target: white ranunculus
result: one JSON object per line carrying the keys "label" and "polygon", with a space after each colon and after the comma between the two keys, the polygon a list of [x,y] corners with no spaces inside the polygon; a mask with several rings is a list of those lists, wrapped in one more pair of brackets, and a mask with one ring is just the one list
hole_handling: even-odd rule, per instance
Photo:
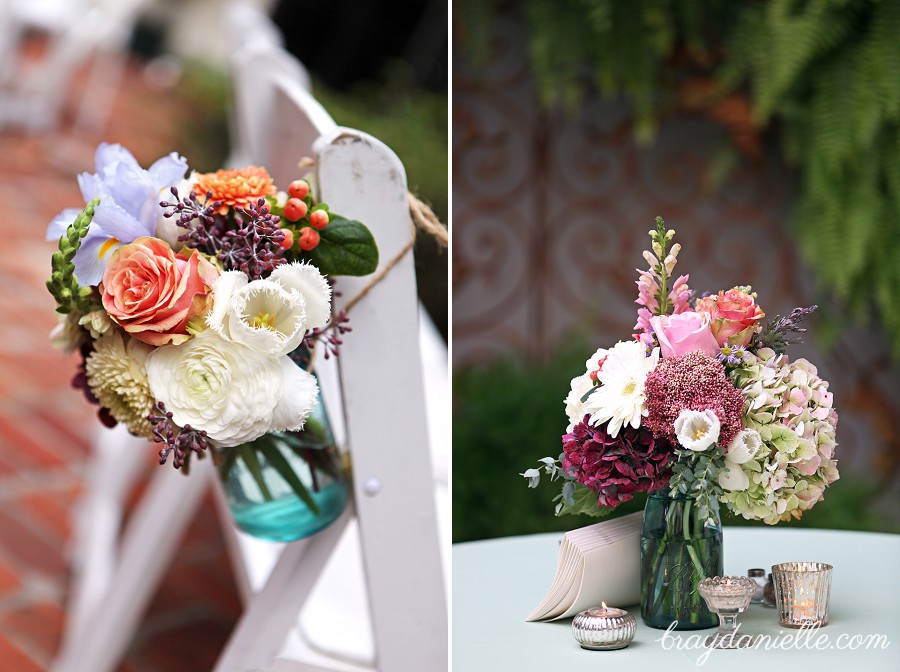
{"label": "white ranunculus", "polygon": [[297,291],[305,300],[307,321],[306,330],[325,327],[331,319],[331,298],[332,290],[326,279],[313,264],[294,262],[278,266],[270,275],[269,280],[281,284],[285,289]]}
{"label": "white ranunculus", "polygon": [[673,424],[678,441],[684,448],[698,452],[706,450],[718,440],[720,431],[720,421],[714,411],[708,409],[703,411],[683,410]]}
{"label": "white ranunculus", "polygon": [[240,445],[269,432],[301,428],[316,402],[317,385],[313,376],[293,365],[287,357],[274,357],[222,337],[212,330],[206,330],[181,345],[159,347],[147,356],[146,367],[150,388],[155,398],[165,403],[167,410],[173,412],[173,421],[180,426],[188,425],[206,431],[210,439],[224,447]]}

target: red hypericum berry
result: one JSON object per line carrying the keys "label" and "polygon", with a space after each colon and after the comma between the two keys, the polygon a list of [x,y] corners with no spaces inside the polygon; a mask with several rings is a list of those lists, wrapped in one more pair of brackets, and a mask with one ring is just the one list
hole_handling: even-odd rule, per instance
{"label": "red hypericum berry", "polygon": [[591,371],[590,374],[590,379],[593,381],[597,381],[597,377],[598,371]]}
{"label": "red hypericum berry", "polygon": [[320,230],[326,227],[329,222],[329,217],[327,212],[323,210],[317,210],[310,214],[310,223],[312,227]]}
{"label": "red hypericum berry", "polygon": [[296,180],[291,182],[288,188],[288,193],[291,198],[305,199],[309,191],[309,184],[304,180]]}
{"label": "red hypericum berry", "polygon": [[307,213],[308,208],[305,202],[297,198],[291,198],[286,203],[284,207],[284,215],[290,222],[295,222],[303,218]]}
{"label": "red hypericum berry", "polygon": [[284,236],[284,240],[279,244],[281,248],[286,250],[290,249],[293,245],[294,240],[293,236],[293,232],[289,229],[279,229]]}
{"label": "red hypericum berry", "polygon": [[299,245],[302,250],[309,251],[315,248],[320,243],[320,236],[317,231],[308,227],[304,227],[300,233],[299,240]]}

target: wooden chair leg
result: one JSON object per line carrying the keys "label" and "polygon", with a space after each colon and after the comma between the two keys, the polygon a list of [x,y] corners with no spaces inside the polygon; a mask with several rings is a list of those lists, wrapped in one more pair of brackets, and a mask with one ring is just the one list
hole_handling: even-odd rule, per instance
{"label": "wooden chair leg", "polygon": [[290,630],[294,627],[299,612],[353,513],[352,503],[333,524],[310,539],[290,543],[286,546],[264,587],[251,601],[216,665],[213,672],[244,672],[251,669],[270,669]]}
{"label": "wooden chair leg", "polygon": [[77,637],[67,638],[60,655],[51,667],[52,672],[111,672],[121,660],[138,623],[150,599],[153,595],[183,534],[211,480],[213,469],[210,459],[194,462],[194,471],[188,479],[172,468],[161,468],[156,472],[123,537],[121,551],[115,569],[101,598],[93,605],[86,620],[88,624]]}

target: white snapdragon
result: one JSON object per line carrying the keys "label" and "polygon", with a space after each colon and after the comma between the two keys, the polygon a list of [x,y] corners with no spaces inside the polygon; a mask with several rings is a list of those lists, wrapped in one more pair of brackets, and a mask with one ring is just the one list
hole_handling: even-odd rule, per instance
{"label": "white snapdragon", "polygon": [[692,451],[705,451],[718,440],[720,431],[720,420],[714,411],[708,409],[703,411],[683,410],[675,421],[674,426],[677,439],[681,446]]}
{"label": "white snapdragon", "polygon": [[205,330],[181,345],[159,347],[148,355],[146,365],[148,381],[154,398],[165,403],[167,410],[173,413],[173,421],[181,426],[189,425],[206,430],[208,437],[224,448],[239,445],[269,432],[300,429],[316,403],[318,388],[314,377],[298,367],[286,356],[274,357],[220,336],[214,330]]}

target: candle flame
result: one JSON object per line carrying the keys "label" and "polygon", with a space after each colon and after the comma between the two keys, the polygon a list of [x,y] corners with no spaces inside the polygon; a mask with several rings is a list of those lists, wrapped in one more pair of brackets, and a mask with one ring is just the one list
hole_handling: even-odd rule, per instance
{"label": "candle flame", "polygon": [[608,608],[605,602],[601,602],[602,607],[603,609],[607,609]]}

